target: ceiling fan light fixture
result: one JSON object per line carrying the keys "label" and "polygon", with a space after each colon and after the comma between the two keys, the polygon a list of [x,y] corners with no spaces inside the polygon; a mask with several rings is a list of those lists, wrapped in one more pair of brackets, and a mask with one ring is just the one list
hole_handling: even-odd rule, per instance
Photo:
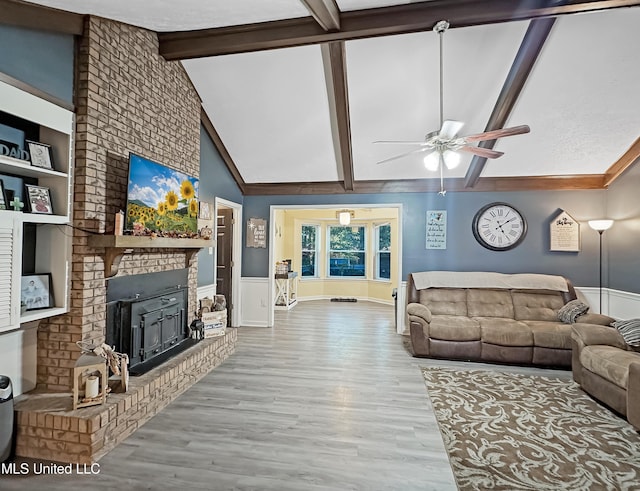
{"label": "ceiling fan light fixture", "polygon": [[443,158],[446,166],[448,170],[454,169],[460,165],[461,161],[461,155],[457,152],[450,150],[446,150],[443,154]]}
{"label": "ceiling fan light fixture", "polygon": [[438,170],[440,164],[439,157],[439,152],[432,152],[425,156],[423,160],[425,168],[430,171],[434,172]]}

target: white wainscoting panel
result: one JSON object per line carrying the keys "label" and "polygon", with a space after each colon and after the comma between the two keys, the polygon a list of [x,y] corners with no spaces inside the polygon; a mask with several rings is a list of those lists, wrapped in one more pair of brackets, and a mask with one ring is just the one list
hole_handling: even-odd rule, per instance
{"label": "white wainscoting panel", "polygon": [[213,299],[216,293],[216,285],[214,284],[209,285],[198,286],[197,289],[197,297],[198,301],[204,298],[209,298]]}
{"label": "white wainscoting panel", "polygon": [[269,278],[255,277],[241,277],[241,319],[240,326],[259,327],[272,327],[269,323],[269,312],[272,307],[269,297]]}
{"label": "white wainscoting panel", "polygon": [[608,295],[609,315],[615,318],[627,320],[640,318],[640,294],[616,290],[608,290]]}
{"label": "white wainscoting panel", "polygon": [[397,291],[397,311],[396,322],[397,330],[396,328],[398,334],[409,334],[407,320],[406,310],[407,302],[407,292],[406,294],[407,285],[406,281],[402,281]]}
{"label": "white wainscoting panel", "polygon": [[[640,294],[610,289],[603,288],[602,293],[602,313],[618,319],[625,319],[640,318]],[[575,287],[578,298],[586,303],[590,306],[590,312],[599,313],[600,297],[600,292],[598,287]]]}
{"label": "white wainscoting panel", "polygon": [[[594,313],[599,313],[599,288],[595,287],[574,287],[576,291],[577,298],[588,305],[590,306],[589,312]],[[603,311],[606,312],[606,293],[603,289]]]}
{"label": "white wainscoting panel", "polygon": [[36,385],[37,349],[37,322],[29,328],[23,328],[5,333],[0,335],[0,374],[7,376],[11,379],[14,397],[34,389]]}

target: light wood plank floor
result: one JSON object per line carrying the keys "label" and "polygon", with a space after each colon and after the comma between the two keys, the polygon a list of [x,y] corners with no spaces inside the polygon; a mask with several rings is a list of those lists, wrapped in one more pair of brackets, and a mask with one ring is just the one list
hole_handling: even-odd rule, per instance
{"label": "light wood plank floor", "polygon": [[[234,354],[100,461],[99,475],[0,477],[0,490],[27,489],[64,490],[84,484],[89,489],[316,490],[456,490],[454,480],[420,372],[419,366],[440,365],[491,368],[491,365],[433,361],[411,357],[404,346],[403,337],[395,334],[393,307],[368,302],[340,303],[316,301],[299,303],[292,311],[277,311],[275,328],[240,328],[238,345]],[[571,372],[496,367],[492,368],[549,374],[569,378]]]}

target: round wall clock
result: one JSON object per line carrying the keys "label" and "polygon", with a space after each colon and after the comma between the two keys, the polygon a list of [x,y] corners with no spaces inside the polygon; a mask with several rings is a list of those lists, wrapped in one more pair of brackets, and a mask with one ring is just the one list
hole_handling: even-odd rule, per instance
{"label": "round wall clock", "polygon": [[508,203],[496,202],[487,205],[480,209],[474,217],[472,225],[473,234],[477,241],[483,246],[488,249],[496,251],[503,251],[512,249],[522,242],[526,234],[527,228],[527,224],[523,215]]}

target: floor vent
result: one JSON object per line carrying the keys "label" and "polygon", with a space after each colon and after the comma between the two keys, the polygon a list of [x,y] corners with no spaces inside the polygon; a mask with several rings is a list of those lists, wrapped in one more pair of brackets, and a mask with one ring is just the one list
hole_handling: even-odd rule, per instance
{"label": "floor vent", "polygon": [[333,297],[335,298],[331,298],[331,302],[357,302],[357,299],[355,298],[349,298],[337,297]]}

